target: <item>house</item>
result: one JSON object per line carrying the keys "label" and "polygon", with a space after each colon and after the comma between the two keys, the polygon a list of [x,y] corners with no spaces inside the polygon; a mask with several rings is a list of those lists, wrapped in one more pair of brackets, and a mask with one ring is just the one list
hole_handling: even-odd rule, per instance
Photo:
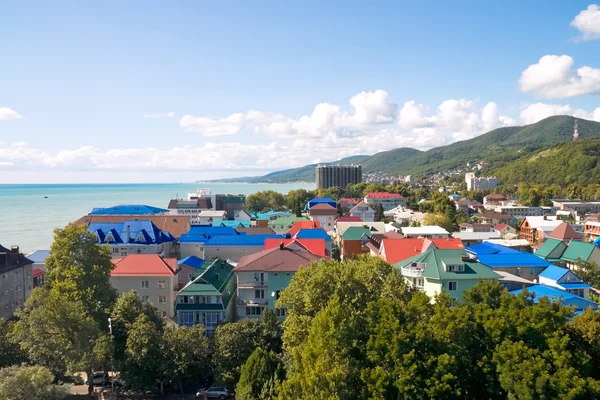
{"label": "house", "polygon": [[459,200],[455,202],[455,205],[458,211],[459,211],[467,216],[469,216],[469,215],[471,211],[471,201],[464,199],[463,200]]}
{"label": "house", "polygon": [[415,238],[419,237],[428,238],[449,238],[450,236],[449,232],[442,228],[438,226],[420,226],[418,227],[402,227],[401,229],[404,236],[408,238]]}
{"label": "house", "polygon": [[339,222],[363,222],[363,221],[360,217],[347,215],[343,215],[345,216],[340,217],[335,220],[336,228],[337,228],[338,221]]}
{"label": "house", "polygon": [[586,238],[590,241],[594,241],[600,237],[600,213],[589,216],[585,221],[584,226],[584,234]]}
{"label": "house", "polygon": [[266,307],[273,310],[280,319],[285,318],[286,308],[276,308],[275,303],[279,297],[280,292],[288,286],[295,273],[302,267],[308,267],[311,262],[317,262],[322,258],[308,252],[296,251],[280,246],[242,257],[235,268],[237,283],[237,315],[239,319],[248,318],[260,318]]}
{"label": "house", "polygon": [[573,271],[553,265],[545,269],[539,276],[539,283],[561,289],[573,294],[587,299],[591,288],[588,284],[584,283]]}
{"label": "house", "polygon": [[523,239],[488,239],[483,242],[498,245],[519,251],[526,252],[532,252],[531,246],[527,240]]}
{"label": "house", "polygon": [[218,236],[237,236],[238,232],[234,228],[230,227],[195,226],[191,228],[189,232],[181,236],[179,242],[181,257],[186,258],[184,257],[194,256],[205,259],[204,254],[204,245],[211,237]]}
{"label": "house", "polygon": [[517,219],[521,219],[525,217],[532,216],[540,216],[545,215],[545,211],[540,207],[530,207],[522,206],[512,203],[508,203],[510,204],[495,207],[493,211],[500,213],[512,216]]}
{"label": "house", "polygon": [[211,226],[214,220],[223,220],[227,219],[227,215],[226,211],[222,210],[203,210],[198,213],[197,220],[197,225],[204,225]]}
{"label": "house", "polygon": [[363,254],[368,253],[369,249],[365,246],[369,241],[371,236],[371,232],[368,228],[362,227],[349,227],[342,235],[342,239],[340,249],[340,256],[342,260]]}
{"label": "house", "polygon": [[321,228],[321,223],[318,221],[296,221],[292,224],[294,225],[289,229],[287,233],[291,236],[295,236],[300,230],[301,229],[308,229]]}
{"label": "house", "polygon": [[[566,306],[573,306],[576,310],[576,314],[583,312],[586,308],[591,308],[596,311],[598,307],[597,303],[556,287],[541,284],[537,284],[526,288],[528,292],[534,296],[533,302],[537,303],[541,298],[545,297],[552,301],[559,301]],[[521,288],[508,292],[514,295],[520,294],[525,289]]]}
{"label": "house", "polygon": [[423,245],[424,239],[420,238],[404,238],[398,239],[388,238],[384,238],[381,242],[377,256],[385,260],[390,264],[395,264],[410,258],[423,252]]}
{"label": "house", "polygon": [[504,195],[498,194],[489,194],[483,197],[483,204],[486,205],[499,205],[503,202],[508,200],[507,199]]}
{"label": "house", "polygon": [[329,198],[314,198],[307,203],[304,208],[305,211],[309,211],[313,206],[320,204],[327,204],[334,208],[337,208],[337,204],[336,201]]}
{"label": "house", "polygon": [[537,280],[539,275],[548,267],[552,266],[553,264],[533,254],[529,253],[515,251],[511,252],[504,252],[492,254],[477,254],[477,259],[483,264],[491,268],[495,271],[501,271],[508,272],[528,280]]}
{"label": "house", "polygon": [[396,222],[404,226],[408,226],[414,223],[421,223],[424,213],[403,208],[404,207],[398,207],[392,210],[384,212],[384,216],[389,218],[393,218],[395,222]]}
{"label": "house", "polygon": [[210,210],[213,208],[210,198],[201,197],[194,199],[190,200],[178,199],[174,199],[170,200],[168,207],[167,207],[171,214],[176,215],[183,215],[189,217],[191,225],[199,225],[200,223],[198,216],[199,213],[206,210]]}
{"label": "house", "polygon": [[481,243],[486,240],[501,239],[501,234],[495,231],[489,232],[476,232],[462,231],[460,232],[456,232],[452,233],[452,237],[462,240],[465,246],[471,246],[476,244]]}
{"label": "house", "polygon": [[456,249],[432,249],[420,254],[393,265],[400,269],[401,273],[410,285],[424,291],[429,296],[433,299],[436,294],[443,292],[451,296],[453,303],[461,300],[464,291],[472,288],[481,280],[499,279],[500,275],[481,263],[469,257],[464,250]]}
{"label": "house", "polygon": [[567,247],[567,243],[559,239],[549,238],[535,251],[535,255],[548,261],[557,264],[564,264],[564,262],[561,258]]}
{"label": "house", "polygon": [[567,243],[573,240],[580,241],[584,238],[578,233],[566,222],[563,222],[557,226],[548,236],[548,238],[558,239],[563,241]]}
{"label": "house", "polygon": [[466,249],[467,252],[475,256],[487,254],[496,254],[519,253],[519,251],[509,247],[486,241],[476,245],[470,246]]}
{"label": "house", "polygon": [[567,267],[576,271],[579,262],[593,262],[600,266],[600,248],[594,244],[577,241],[571,241],[568,245],[561,257]]}
{"label": "house", "polygon": [[28,254],[26,257],[33,262],[32,268],[35,269],[39,269],[43,271],[46,271],[45,262],[46,258],[49,257],[49,251],[47,250],[37,250]]}
{"label": "house", "polygon": [[359,200],[355,198],[340,198],[338,202],[342,208],[348,209],[349,210],[351,209],[359,203]]}
{"label": "house", "polygon": [[334,222],[338,215],[336,207],[330,205],[326,203],[320,203],[311,207],[308,212],[310,220],[316,222],[320,222],[321,227],[327,231],[334,231]]}
{"label": "house", "polygon": [[366,245],[369,250],[369,254],[373,256],[379,256],[382,242],[385,239],[403,239],[404,237],[400,233],[393,231],[387,231],[389,232],[379,233],[372,232],[371,237],[369,241]]}
{"label": "house", "polygon": [[38,268],[34,268],[32,271],[33,287],[38,287],[43,286],[44,282],[45,284],[45,279],[46,271],[42,270]]}
{"label": "house", "polygon": [[521,224],[519,228],[520,232],[520,237],[526,239],[532,244],[540,242],[547,238],[550,233],[559,225],[563,222],[558,219],[545,216],[539,216],[537,217],[526,217]]}
{"label": "house", "polygon": [[114,215],[87,215],[73,222],[78,226],[87,226],[92,223],[122,223],[128,220],[144,220],[152,222],[159,230],[170,233],[175,239],[179,239],[183,235],[187,233],[191,229],[191,225],[189,217],[182,215],[154,215],[148,216]]}
{"label": "house", "polygon": [[249,212],[248,212],[244,210],[235,210],[233,213],[233,220],[238,221],[244,221],[248,223],[247,227],[248,226],[250,226],[250,223],[252,219],[252,217]]}
{"label": "house", "polygon": [[[424,246],[427,246],[427,249],[433,248],[444,249],[464,249],[465,247],[463,241],[459,238],[434,238],[430,239],[424,239]],[[434,247],[429,247],[429,243],[433,244]]]}
{"label": "house", "polygon": [[190,281],[192,280],[192,276],[198,273],[204,264],[204,260],[198,257],[194,256],[189,256],[185,258],[177,261],[178,271],[178,282],[180,286],[180,289]]}
{"label": "house", "polygon": [[203,259],[208,260],[213,258],[217,258],[234,262],[238,262],[243,256],[262,251],[267,238],[283,238],[283,235],[218,235],[210,238],[204,244]]}
{"label": "house", "polygon": [[494,226],[494,230],[500,234],[502,239],[507,239],[510,234],[511,239],[512,238],[518,237],[516,229],[509,225],[505,223],[501,223]]}
{"label": "house", "polygon": [[235,230],[238,234],[255,235],[271,235],[275,234],[275,231],[268,227],[254,227],[246,228],[240,227],[242,228],[236,228]]}
{"label": "house", "polygon": [[291,216],[289,217],[280,217],[268,223],[268,227],[275,231],[277,233],[286,233],[293,226],[294,222],[299,221],[309,221],[308,218]]}
{"label": "house", "polygon": [[311,229],[303,228],[298,231],[294,236],[295,239],[323,239],[325,243],[325,253],[328,257],[331,256],[332,246],[332,239],[326,231],[321,228],[315,228]]}
{"label": "house", "polygon": [[121,215],[130,216],[134,215],[141,216],[151,216],[169,214],[171,210],[145,205],[137,205],[117,205],[112,207],[102,208],[93,208],[89,215],[93,216],[104,215]]}
{"label": "house", "polygon": [[177,267],[177,260],[173,258],[163,258],[156,254],[131,254],[119,259],[113,259],[114,268],[111,273],[110,282],[119,294],[128,292],[132,290],[136,291],[142,302],[151,302],[159,311],[164,316],[171,318],[174,316],[174,310],[176,289],[178,284]]}
{"label": "house", "polygon": [[164,256],[171,256],[171,249],[175,238],[168,232],[161,231],[158,227],[148,220],[126,220],[121,223],[95,222],[89,224],[88,231],[94,234],[99,245],[109,245],[111,249],[112,258],[119,258],[124,257],[130,254],[160,254]]}
{"label": "house", "polygon": [[234,272],[234,266],[220,259],[216,259],[182,288],[176,295],[176,301],[177,321],[179,326],[192,326],[196,324],[203,324],[207,336],[212,336],[218,325],[222,323],[235,321],[235,296],[237,283]]}
{"label": "house", "polygon": [[373,206],[376,202],[382,205],[384,211],[388,211],[393,209],[399,206],[406,207],[406,202],[404,197],[399,194],[384,192],[370,192],[365,195],[364,200],[368,205]]}
{"label": "house", "polygon": [[492,226],[493,225],[487,224],[465,223],[461,223],[460,225],[459,223],[460,232],[493,232],[494,230]]}
{"label": "house", "polygon": [[358,217],[361,221],[368,222],[375,222],[375,210],[363,201],[362,201],[350,210],[350,215],[353,217]]}
{"label": "house", "polygon": [[514,217],[504,214],[493,212],[488,211],[486,212],[480,213],[474,216],[474,219],[478,220],[481,223],[486,224],[497,225],[501,223],[511,223],[515,221]]}
{"label": "house", "polygon": [[320,257],[331,257],[331,253],[326,248],[326,244],[325,239],[320,238],[312,239],[283,238],[283,239],[274,238],[265,240],[264,250],[268,250],[283,245],[285,248],[296,251],[304,251]]}
{"label": "house", "polygon": [[249,220],[248,221],[244,220],[213,220],[211,226],[216,227],[231,227],[235,229],[238,228],[250,228],[251,224]]}
{"label": "house", "polygon": [[554,206],[561,210],[571,210],[581,214],[589,214],[600,213],[600,201],[589,202],[578,200],[552,199],[553,208]]}
{"label": "house", "polygon": [[336,225],[336,239],[338,243],[342,241],[342,236],[346,229],[353,226],[366,227],[370,230],[372,234],[382,234],[386,233],[386,227],[384,222],[338,222]]}
{"label": "house", "polygon": [[15,311],[24,304],[29,297],[33,287],[33,261],[29,259],[19,252],[19,246],[13,246],[9,249],[0,245],[0,319],[8,319],[12,318]]}

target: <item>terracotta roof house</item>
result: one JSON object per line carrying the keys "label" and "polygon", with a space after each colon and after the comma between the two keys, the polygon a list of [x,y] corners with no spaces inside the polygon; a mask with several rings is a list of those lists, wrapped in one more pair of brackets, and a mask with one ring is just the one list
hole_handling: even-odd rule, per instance
{"label": "terracotta roof house", "polygon": [[361,221],[370,222],[375,222],[375,210],[368,204],[363,201],[360,202],[349,211],[351,216],[360,218]]}
{"label": "terracotta roof house", "polygon": [[303,267],[308,267],[310,263],[323,259],[308,252],[296,251],[281,246],[262,251],[251,255],[244,256],[236,266],[235,271],[237,279],[237,312],[238,318],[260,318],[266,307],[273,310],[280,319],[285,318],[286,308],[276,308],[275,304],[279,297],[280,292],[286,288],[296,272]]}
{"label": "terracotta roof house", "polygon": [[359,201],[359,200],[355,198],[340,198],[338,202],[342,208],[345,208],[350,209],[360,202]]}
{"label": "terracotta roof house", "polygon": [[364,201],[371,206],[375,203],[380,203],[382,206],[384,211],[388,211],[393,209],[399,206],[406,207],[406,202],[404,197],[398,194],[385,192],[370,192],[364,197]]}
{"label": "terracotta roof house", "polygon": [[563,222],[558,219],[553,219],[546,216],[534,216],[532,217],[526,217],[520,225],[520,237],[529,241],[528,242],[532,244],[543,241],[555,228]]}
{"label": "terracotta roof house", "polygon": [[548,236],[550,238],[558,239],[563,241],[568,242],[572,240],[583,240],[582,236],[578,233],[566,222],[563,222],[557,226]]}
{"label": "terracotta roof house", "polygon": [[318,221],[295,221],[292,226],[288,231],[288,233],[292,236],[296,235],[300,230],[305,228],[309,229],[316,228],[321,228],[321,223]]}
{"label": "terracotta roof house", "polygon": [[115,267],[111,273],[110,282],[119,294],[135,290],[143,302],[150,302],[157,307],[161,313],[169,318],[174,317],[175,289],[178,283],[177,269],[177,260],[174,258],[163,258],[155,254],[132,254],[120,259],[113,259],[113,263]]}
{"label": "terracotta roof house", "polygon": [[465,248],[461,239],[459,238],[434,238],[432,239],[428,239],[434,244],[436,248],[441,249],[463,249]]}
{"label": "terracotta roof house", "polygon": [[424,239],[420,238],[406,238],[402,239],[383,239],[380,248],[379,257],[382,258],[391,264],[395,264],[411,257],[422,253],[424,243]]}
{"label": "terracotta roof house", "polygon": [[319,203],[309,208],[308,214],[310,219],[315,222],[319,222],[321,227],[328,231],[334,231],[334,222],[338,215],[336,207],[331,206],[330,204],[324,203]]}
{"label": "terracotta roof house", "polygon": [[338,222],[362,222],[363,220],[359,217],[357,216],[345,215],[341,217],[340,217],[335,220],[336,226]]}
{"label": "terracotta roof house", "polygon": [[285,248],[298,251],[305,251],[317,256],[324,257],[330,257],[331,255],[327,249],[325,239],[321,238],[309,238],[305,239],[291,238],[284,238],[280,239],[273,238],[265,240],[264,250],[280,247],[282,243]]}

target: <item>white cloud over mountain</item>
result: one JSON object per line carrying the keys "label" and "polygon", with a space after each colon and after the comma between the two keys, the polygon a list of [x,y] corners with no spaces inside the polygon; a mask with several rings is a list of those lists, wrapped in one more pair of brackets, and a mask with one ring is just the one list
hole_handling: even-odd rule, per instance
{"label": "white cloud over mountain", "polygon": [[580,40],[591,40],[600,38],[600,7],[595,4],[591,4],[586,9],[581,11],[571,22],[570,25],[580,31],[581,35]]}
{"label": "white cloud over mountain", "polygon": [[18,119],[23,118],[17,112],[7,107],[0,107],[0,120],[5,120]]}
{"label": "white cloud over mountain", "polygon": [[520,119],[523,124],[529,124],[537,122],[545,118],[555,115],[569,115],[600,122],[600,106],[593,111],[589,112],[582,109],[575,109],[569,105],[562,105],[541,103],[537,103],[531,104],[522,109],[520,115]]}

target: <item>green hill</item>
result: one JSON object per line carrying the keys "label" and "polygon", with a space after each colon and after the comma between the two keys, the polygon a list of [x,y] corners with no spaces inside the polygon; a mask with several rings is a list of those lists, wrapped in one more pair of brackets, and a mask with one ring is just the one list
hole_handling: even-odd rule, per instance
{"label": "green hill", "polygon": [[384,172],[387,173],[397,173],[394,167],[414,158],[422,153],[422,151],[410,148],[399,148],[393,150],[377,153],[364,159],[361,163],[363,168],[363,172],[368,173]]}

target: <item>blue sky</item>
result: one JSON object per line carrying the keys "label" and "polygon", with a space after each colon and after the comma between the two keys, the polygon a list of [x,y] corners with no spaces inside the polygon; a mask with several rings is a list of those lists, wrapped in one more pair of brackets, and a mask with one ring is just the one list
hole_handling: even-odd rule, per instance
{"label": "blue sky", "polygon": [[425,149],[475,136],[500,126],[531,123],[553,114],[569,114],[600,121],[600,9],[588,1],[515,1],[493,2],[470,1],[376,2],[210,2],[190,1],[18,2],[0,1],[0,144],[0,181],[5,182],[170,182],[256,174],[356,154],[368,154],[403,146]]}

